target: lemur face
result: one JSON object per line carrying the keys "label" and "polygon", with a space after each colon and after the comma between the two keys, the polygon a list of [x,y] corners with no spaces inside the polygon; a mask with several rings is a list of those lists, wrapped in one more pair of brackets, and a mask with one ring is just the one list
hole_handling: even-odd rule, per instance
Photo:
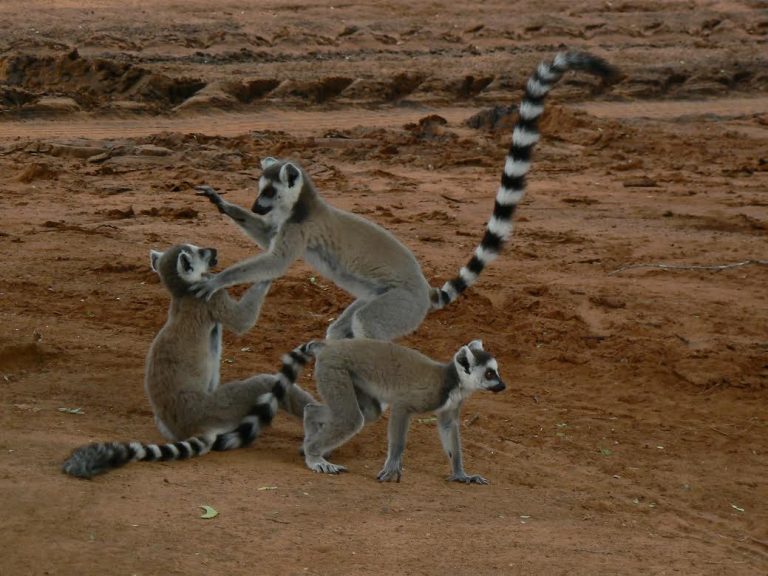
{"label": "lemur face", "polygon": [[502,391],[507,387],[498,374],[498,363],[492,355],[484,351],[480,340],[475,340],[460,349],[453,358],[455,362],[461,384],[466,390],[487,390],[497,393]]}
{"label": "lemur face", "polygon": [[189,244],[174,246],[163,252],[152,250],[150,252],[151,267],[159,276],[172,293],[178,293],[183,288],[197,282],[201,281],[217,263],[217,250],[213,248],[202,248]]}
{"label": "lemur face", "polygon": [[303,185],[303,178],[300,169],[290,162],[269,157],[262,160],[261,165],[264,172],[259,181],[259,194],[251,210],[259,215],[275,214],[279,218],[288,216],[297,200]]}

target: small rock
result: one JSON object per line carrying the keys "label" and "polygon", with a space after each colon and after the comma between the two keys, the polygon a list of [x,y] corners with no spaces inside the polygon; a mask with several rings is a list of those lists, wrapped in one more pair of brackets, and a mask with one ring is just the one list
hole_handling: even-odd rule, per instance
{"label": "small rock", "polygon": [[25,107],[25,109],[33,109],[37,112],[58,113],[66,113],[79,111],[80,107],[74,99],[69,97],[53,96],[43,96],[36,101],[36,102]]}
{"label": "small rock", "polygon": [[589,298],[590,302],[595,305],[611,309],[621,309],[626,307],[626,302],[618,298],[609,296],[594,296]]}

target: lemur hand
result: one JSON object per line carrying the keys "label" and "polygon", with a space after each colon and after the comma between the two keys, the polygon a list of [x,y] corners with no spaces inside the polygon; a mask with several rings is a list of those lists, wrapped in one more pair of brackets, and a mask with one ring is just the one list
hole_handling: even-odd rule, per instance
{"label": "lemur hand", "polygon": [[193,294],[198,298],[209,301],[213,295],[224,287],[220,281],[218,274],[206,280],[192,284],[190,288]]}
{"label": "lemur hand", "polygon": [[207,185],[196,186],[197,193],[196,191],[197,195],[206,197],[217,207],[220,212],[224,213],[224,201],[218,193],[213,190],[213,188]]}

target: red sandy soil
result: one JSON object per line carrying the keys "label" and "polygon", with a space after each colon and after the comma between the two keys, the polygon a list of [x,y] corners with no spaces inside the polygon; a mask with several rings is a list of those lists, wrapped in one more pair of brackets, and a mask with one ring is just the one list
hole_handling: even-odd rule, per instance
{"label": "red sandy soil", "polygon": [[[765,574],[768,570],[768,266],[755,263],[723,270],[624,268],[641,264],[716,265],[768,258],[768,4],[763,1],[648,1],[326,2],[6,0],[0,4],[0,304],[0,491],[0,575],[136,574],[330,574]],[[384,225],[411,247],[436,286],[453,275],[482,236],[510,136],[508,121],[471,127],[465,120],[493,106],[514,104],[533,66],[562,46],[592,50],[622,68],[626,79],[606,91],[590,78],[571,74],[554,90],[512,243],[466,296],[428,320],[404,342],[436,358],[448,359],[460,343],[480,337],[499,359],[508,392],[474,396],[464,410],[463,432],[467,471],[488,477],[490,486],[451,485],[433,422],[426,418],[413,424],[402,483],[381,485],[374,479],[386,453],[386,419],[369,427],[333,455],[351,471],[335,478],[309,472],[296,452],[302,436],[300,422],[283,414],[251,448],[187,462],[131,465],[90,482],[67,478],[58,469],[72,447],[95,440],[160,440],[142,387],[143,355],[166,315],[168,297],[149,268],[148,250],[186,241],[219,247],[223,266],[254,253],[254,245],[192,190],[208,182],[243,206],[252,203],[260,156],[288,156],[303,163],[328,201]],[[318,336],[351,298],[300,263],[274,285],[257,326],[246,337],[225,337],[225,380],[277,369],[282,352]],[[220,511],[212,521],[198,518],[204,503]]]}

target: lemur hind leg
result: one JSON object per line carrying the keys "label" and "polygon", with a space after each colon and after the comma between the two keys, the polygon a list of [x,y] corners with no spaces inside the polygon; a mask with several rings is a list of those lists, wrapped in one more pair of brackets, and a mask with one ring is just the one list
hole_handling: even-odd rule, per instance
{"label": "lemur hind leg", "polygon": [[416,288],[395,288],[388,291],[363,305],[355,311],[351,325],[353,338],[367,338],[390,341],[409,334],[416,330],[423,321],[430,309],[430,294],[429,287],[426,283]]}
{"label": "lemur hind leg", "polygon": [[[363,299],[358,299],[348,306],[340,315],[329,327],[326,334],[326,338],[330,340],[341,339],[349,339],[354,337],[352,330],[352,323],[356,312],[371,301]],[[382,412],[381,406],[379,402],[355,386],[355,391],[360,409],[367,424],[378,419]]]}
{"label": "lemur hind leg", "polygon": [[315,371],[319,391],[327,404],[324,406],[312,404],[306,406],[304,416],[305,439],[303,448],[307,467],[314,471],[334,474],[345,471],[345,467],[328,462],[324,456],[354,436],[364,426],[364,418],[358,406],[352,377],[347,370],[325,366],[319,362]]}
{"label": "lemur hind leg", "polygon": [[[238,398],[240,393],[246,397],[254,394],[258,395],[271,392],[278,381],[274,375],[261,374],[242,380],[230,382],[220,387],[219,390],[232,387],[239,388],[242,392],[230,392],[233,397]],[[299,418],[303,418],[304,408],[307,404],[315,403],[316,401],[314,397],[295,383],[287,387],[286,394],[278,402],[279,408]],[[243,397],[243,401],[247,403],[247,400]]]}
{"label": "lemur hind leg", "polygon": [[352,323],[355,312],[370,301],[368,300],[358,299],[348,306],[328,328],[326,334],[326,339],[331,340],[353,338],[352,327]]}
{"label": "lemur hind leg", "polygon": [[275,375],[263,374],[240,381],[229,382],[221,385],[212,393],[189,390],[180,392],[177,396],[177,403],[172,415],[167,416],[163,421],[173,435],[174,439],[179,440],[193,436],[212,432],[221,433],[235,430],[246,416],[250,415],[255,411],[270,410],[269,420],[278,407],[273,397],[269,394],[278,380]]}

